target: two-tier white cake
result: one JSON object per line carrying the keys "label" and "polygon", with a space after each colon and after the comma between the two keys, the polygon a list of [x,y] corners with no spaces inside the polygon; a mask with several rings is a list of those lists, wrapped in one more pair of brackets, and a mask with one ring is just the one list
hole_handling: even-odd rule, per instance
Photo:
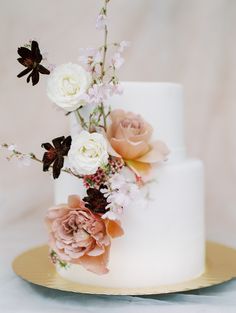
{"label": "two-tier white cake", "polygon": [[[81,266],[72,264],[67,268],[57,267],[59,274],[67,279],[86,284],[113,287],[149,287],[186,281],[198,276],[204,271],[205,259],[204,214],[204,196],[203,167],[201,161],[187,158],[184,140],[184,123],[183,90],[181,85],[170,83],[123,82],[124,92],[122,96],[112,98],[109,102],[113,108],[119,108],[139,114],[154,127],[153,138],[161,139],[168,145],[170,152],[168,161],[161,165],[155,167],[155,179],[143,189],[143,199],[135,201],[125,210],[121,220],[125,235],[114,240],[111,247],[109,263],[109,273],[101,276],[87,271]],[[85,189],[80,181],[68,175],[62,175],[55,183],[55,203],[65,203],[69,194],[85,194]]]}

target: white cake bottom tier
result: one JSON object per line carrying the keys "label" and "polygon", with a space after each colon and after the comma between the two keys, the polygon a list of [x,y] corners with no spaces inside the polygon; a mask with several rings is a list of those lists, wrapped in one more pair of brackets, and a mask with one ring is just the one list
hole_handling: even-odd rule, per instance
{"label": "white cake bottom tier", "polygon": [[[79,265],[70,265],[67,269],[56,267],[59,274],[65,278],[80,283],[108,287],[149,287],[186,281],[198,276],[204,271],[205,259],[204,210],[203,166],[199,160],[187,160],[176,164],[167,164],[156,170],[157,181],[149,184],[147,190],[143,190],[147,200],[137,200],[124,213],[122,220],[122,226],[125,233],[122,237],[112,240],[109,264],[109,273],[100,276],[87,271]],[[77,181],[68,182],[68,178],[63,178],[57,182],[56,193],[60,193],[60,197],[66,198],[69,190],[79,190]]]}

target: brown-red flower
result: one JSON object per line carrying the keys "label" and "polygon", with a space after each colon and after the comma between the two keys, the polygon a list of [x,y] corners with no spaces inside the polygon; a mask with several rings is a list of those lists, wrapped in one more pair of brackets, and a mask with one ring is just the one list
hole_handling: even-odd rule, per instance
{"label": "brown-red flower", "polygon": [[28,84],[31,78],[32,84],[32,85],[36,85],[39,81],[39,73],[49,75],[50,71],[40,64],[42,60],[42,56],[37,42],[33,40],[31,43],[31,49],[25,48],[27,47],[22,47],[18,48],[18,53],[21,57],[17,59],[19,63],[20,63],[27,68],[17,75],[18,79],[19,78],[25,75],[29,74],[27,78],[27,82]]}
{"label": "brown-red flower", "polygon": [[53,145],[49,143],[43,143],[41,146],[47,150],[47,152],[45,152],[42,160],[43,164],[43,171],[48,171],[51,165],[53,168],[53,178],[55,179],[59,177],[62,167],[63,169],[64,161],[64,157],[67,156],[70,149],[72,139],[71,136],[66,137],[62,136],[63,137],[59,137],[52,140]]}

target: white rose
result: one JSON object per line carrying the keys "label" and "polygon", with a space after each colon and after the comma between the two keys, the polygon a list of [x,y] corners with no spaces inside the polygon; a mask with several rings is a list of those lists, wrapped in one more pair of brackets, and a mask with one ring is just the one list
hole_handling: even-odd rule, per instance
{"label": "white rose", "polygon": [[72,139],[72,144],[70,150],[68,154],[70,164],[78,174],[83,175],[88,175],[96,173],[97,169],[102,166],[105,166],[108,162],[107,142],[105,138],[101,134],[97,133],[90,133],[86,131],[82,131],[81,133]]}
{"label": "white rose", "polygon": [[86,93],[91,84],[91,74],[84,69],[84,68],[77,64],[67,63],[69,64],[63,64],[55,68],[48,78],[47,87],[47,94],[50,99],[57,105],[67,111],[74,111],[80,106],[85,104],[86,97]]}

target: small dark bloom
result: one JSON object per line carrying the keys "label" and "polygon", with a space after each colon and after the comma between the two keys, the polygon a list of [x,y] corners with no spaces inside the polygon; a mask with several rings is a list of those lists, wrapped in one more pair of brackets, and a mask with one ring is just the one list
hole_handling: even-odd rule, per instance
{"label": "small dark bloom", "polygon": [[70,149],[72,138],[71,140],[71,136],[66,137],[62,136],[63,137],[59,137],[52,140],[53,145],[49,143],[42,143],[44,144],[40,145],[48,151],[44,153],[42,161],[43,163],[43,171],[48,171],[50,167],[51,165],[53,169],[53,178],[55,179],[59,177],[62,167],[63,169],[64,161],[64,157],[67,156]]}
{"label": "small dark bloom", "polygon": [[[99,190],[94,188],[90,188],[88,189],[87,190],[87,197],[84,197],[83,200],[85,202],[85,206],[93,212],[96,213],[102,213],[102,214],[106,213],[109,209],[105,209],[108,204],[106,198],[105,198],[103,193]],[[101,188],[104,188],[104,186],[101,186]]]}
{"label": "small dark bloom", "polygon": [[18,48],[18,53],[21,57],[17,59],[26,69],[17,75],[19,78],[25,75],[29,74],[27,78],[27,82],[28,84],[31,78],[32,84],[32,85],[36,85],[39,81],[39,73],[48,75],[49,73],[50,75],[50,71],[40,64],[42,60],[42,56],[37,42],[36,41],[32,41],[31,45],[31,49],[24,47],[22,47]]}

